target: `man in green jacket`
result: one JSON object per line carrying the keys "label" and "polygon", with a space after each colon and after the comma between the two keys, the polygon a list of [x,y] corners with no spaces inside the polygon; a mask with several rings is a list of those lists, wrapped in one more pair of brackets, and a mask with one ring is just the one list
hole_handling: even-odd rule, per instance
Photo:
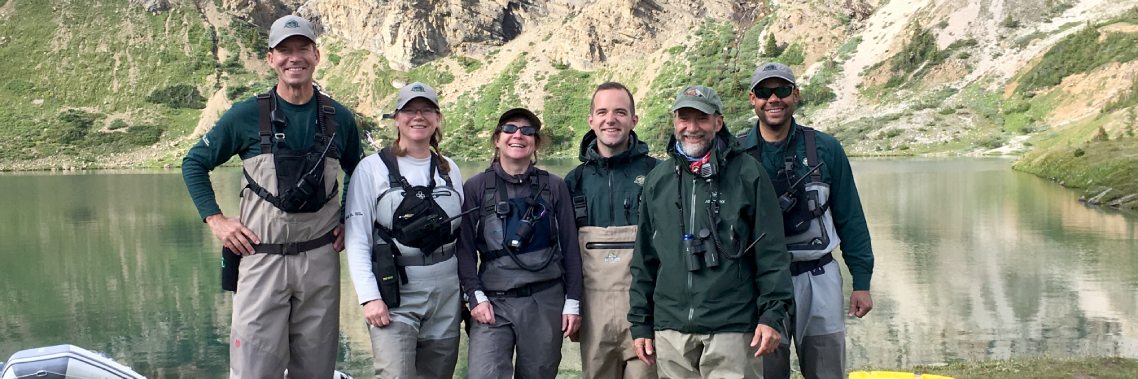
{"label": "man in green jacket", "polygon": [[630,266],[638,219],[642,185],[649,171],[656,166],[658,160],[648,155],[648,146],[637,138],[633,131],[638,121],[631,92],[621,83],[607,82],[597,87],[593,94],[588,121],[591,130],[583,137],[580,147],[580,159],[583,163],[572,170],[565,178],[574,200],[584,275],[584,292],[580,335],[583,376],[589,378],[656,378],[655,369],[638,360],[633,350],[627,319],[629,286],[631,281]]}
{"label": "man in green jacket", "polygon": [[[793,116],[800,94],[790,67],[777,63],[766,63],[758,67],[752,75],[750,101],[758,118],[758,124],[741,137],[741,147],[757,158],[770,176],[780,199],[781,213],[784,221],[787,249],[790,254],[795,297],[794,328],[792,333],[802,374],[807,378],[845,378],[845,316],[863,317],[874,307],[869,291],[873,265],[873,256],[870,237],[849,162],[839,142],[831,136],[796,123]],[[764,372],[767,378],[789,378],[789,338],[775,353],[764,358]],[[852,277],[852,289],[848,311],[843,313],[843,285],[839,267],[831,253],[840,245],[846,265]]]}
{"label": "man in green jacket", "polygon": [[[241,256],[233,304],[232,324],[229,345],[231,378],[280,378],[287,368],[291,377],[310,378],[327,377],[333,374],[338,342],[340,284],[338,251],[343,248],[343,229],[337,177],[341,170],[346,174],[344,188],[362,153],[353,113],[317,90],[311,79],[320,59],[315,32],[308,20],[289,15],[276,20],[270,29],[267,59],[278,75],[277,85],[267,93],[236,104],[190,149],[183,161],[184,181],[203,221],[228,250]],[[239,217],[225,217],[217,203],[208,172],[236,155],[241,156],[243,173]]]}
{"label": "man in green jacket", "polygon": [[651,171],[645,183],[632,266],[629,319],[637,356],[649,365],[659,362],[658,372],[662,378],[688,378],[759,377],[760,356],[774,351],[785,332],[787,318],[793,295],[777,200],[764,170],[754,159],[734,149],[731,136],[723,126],[722,104],[713,89],[701,86],[690,86],[680,91],[672,108],[675,131],[668,147],[669,159]]}

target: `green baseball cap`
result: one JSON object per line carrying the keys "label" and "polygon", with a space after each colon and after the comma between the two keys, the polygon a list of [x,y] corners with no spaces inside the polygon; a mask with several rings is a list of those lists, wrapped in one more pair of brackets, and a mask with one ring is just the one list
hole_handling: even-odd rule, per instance
{"label": "green baseball cap", "polygon": [[671,111],[674,112],[682,108],[691,108],[696,109],[706,114],[722,114],[722,104],[720,98],[714,89],[704,86],[696,85],[686,87],[678,93]]}

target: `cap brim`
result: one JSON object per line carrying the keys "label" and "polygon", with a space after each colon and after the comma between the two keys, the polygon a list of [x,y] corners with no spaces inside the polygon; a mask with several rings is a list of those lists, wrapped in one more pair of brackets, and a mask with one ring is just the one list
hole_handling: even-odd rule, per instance
{"label": "cap brim", "polygon": [[796,85],[795,81],[791,78],[789,78],[783,75],[777,74],[773,74],[766,76],[753,81],[749,90],[753,91],[755,87],[763,81],[774,78],[782,79],[793,85]]}
{"label": "cap brim", "polygon": [[424,99],[432,103],[436,108],[441,108],[437,101],[428,96],[414,96],[398,103],[396,106],[396,110],[402,109],[408,103],[415,99],[420,98]]}
{"label": "cap brim", "polygon": [[298,32],[296,33],[288,34],[281,37],[275,40],[269,42],[269,46],[270,50],[274,48],[282,42],[287,39],[294,36],[301,36],[305,38],[314,43],[316,43],[314,39],[304,33]]}
{"label": "cap brim", "polygon": [[672,112],[678,111],[679,109],[686,108],[692,108],[700,111],[706,114],[713,114],[717,113],[713,106],[702,102],[694,101],[680,101],[675,104],[672,108]]}
{"label": "cap brim", "polygon": [[539,118],[530,110],[523,108],[515,108],[509,110],[502,114],[498,121],[498,126],[501,126],[511,119],[522,118],[528,120],[536,129],[540,129],[542,124]]}

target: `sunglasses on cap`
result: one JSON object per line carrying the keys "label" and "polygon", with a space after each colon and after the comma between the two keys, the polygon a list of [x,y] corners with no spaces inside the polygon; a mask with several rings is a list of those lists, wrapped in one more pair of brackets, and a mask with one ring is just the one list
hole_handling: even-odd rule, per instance
{"label": "sunglasses on cap", "polygon": [[508,123],[501,126],[501,131],[506,134],[513,134],[520,130],[523,136],[533,136],[537,133],[537,129],[531,126],[520,126],[510,123]]}
{"label": "sunglasses on cap", "polygon": [[776,95],[780,98],[784,98],[788,97],[792,94],[795,87],[792,83],[786,85],[772,88],[768,87],[757,87],[753,89],[753,93],[760,99],[768,99],[772,94]]}

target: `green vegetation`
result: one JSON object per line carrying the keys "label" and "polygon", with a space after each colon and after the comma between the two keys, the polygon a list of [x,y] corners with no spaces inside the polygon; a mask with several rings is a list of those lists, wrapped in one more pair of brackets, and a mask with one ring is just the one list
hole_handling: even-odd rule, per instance
{"label": "green vegetation", "polygon": [[163,104],[173,108],[185,108],[200,109],[204,108],[206,99],[202,96],[198,89],[192,86],[183,84],[179,84],[154,90],[146,99],[149,102],[157,104]]}
{"label": "green vegetation", "polygon": [[590,106],[591,97],[595,84],[591,73],[569,69],[564,69],[550,76],[545,86],[546,97],[544,101],[543,118],[545,135],[550,138],[549,151],[557,152],[561,155],[575,156],[580,138],[589,130],[586,115]]}
{"label": "green vegetation", "polygon": [[1128,358],[1108,357],[1066,358],[1044,357],[1027,358],[973,362],[967,361],[955,362],[942,366],[918,366],[913,368],[912,372],[940,375],[963,379],[979,378],[992,379],[1017,379],[1024,378],[1047,379],[1073,378],[1118,379],[1138,377],[1138,360]]}
{"label": "green vegetation", "polygon": [[[1019,78],[1016,91],[1020,93],[1029,93],[1059,84],[1063,78],[1075,74],[1088,72],[1111,62],[1127,62],[1138,58],[1138,36],[1131,33],[1101,33],[1099,27],[1115,22],[1109,21],[1098,25],[1089,25],[1057,42],[1051,49],[1044,54],[1040,62]],[[1127,12],[1122,17],[1138,17],[1138,7]]]}
{"label": "green vegetation", "polygon": [[[488,148],[491,144],[489,139],[492,133],[491,126],[495,125],[500,114],[508,109],[522,106],[515,87],[518,83],[519,74],[526,64],[526,54],[523,53],[510,63],[500,76],[476,90],[467,92],[460,96],[455,103],[444,108],[444,137],[440,147],[447,154],[459,157],[475,159],[489,159]],[[541,153],[549,151],[542,148]],[[544,115],[543,120],[549,117]]]}
{"label": "green vegetation", "polygon": [[465,72],[469,73],[475,71],[480,68],[482,64],[479,60],[472,58],[464,56],[456,56],[457,61],[463,68]]}

